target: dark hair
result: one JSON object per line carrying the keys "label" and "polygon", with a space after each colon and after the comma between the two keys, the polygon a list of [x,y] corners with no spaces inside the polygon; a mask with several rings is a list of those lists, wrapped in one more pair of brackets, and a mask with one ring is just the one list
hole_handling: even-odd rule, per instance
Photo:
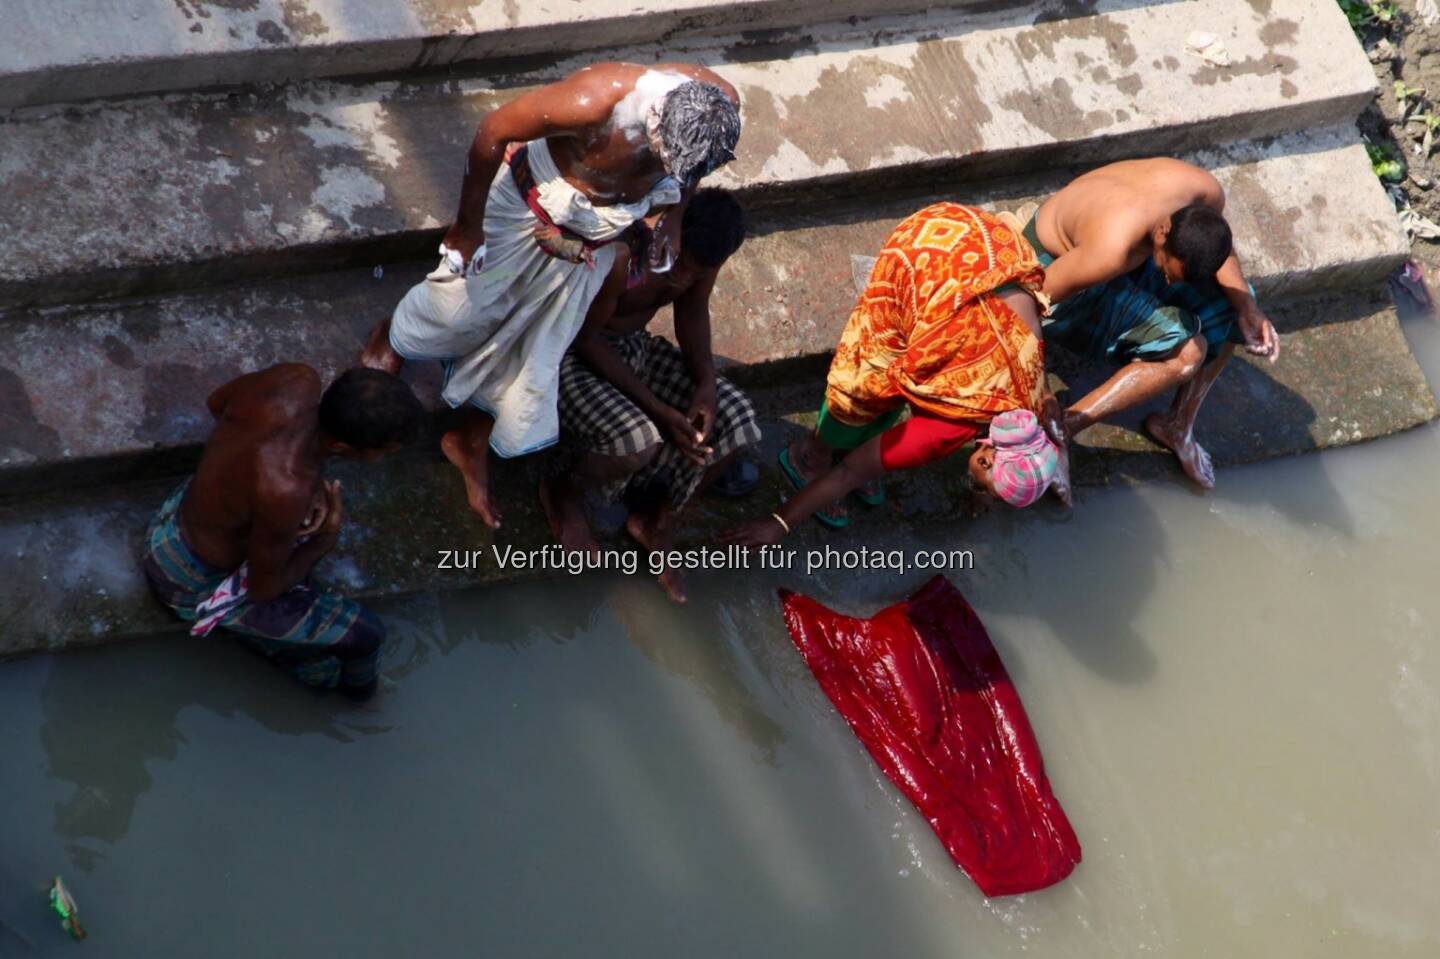
{"label": "dark hair", "polygon": [[670,172],[685,187],[692,186],[709,173],[732,160],[739,137],[741,125],[737,107],[716,84],[689,80],[667,94],[661,111],[659,133],[668,155]]}
{"label": "dark hair", "polygon": [[696,193],[686,208],[682,220],[681,249],[689,254],[704,267],[718,267],[741,246],[746,234],[746,226],[743,212],[737,200],[729,191],[718,188],[707,188]]}
{"label": "dark hair", "polygon": [[1192,284],[1212,281],[1232,252],[1232,231],[1223,216],[1208,206],[1194,204],[1181,208],[1172,215],[1169,232],[1165,241],[1165,249],[1182,262],[1185,281]]}
{"label": "dark hair", "polygon": [[407,441],[418,432],[424,412],[411,388],[397,377],[379,370],[355,368],[346,371],[334,380],[322,396],[319,409],[319,423],[322,430],[334,439],[361,450],[376,450]]}

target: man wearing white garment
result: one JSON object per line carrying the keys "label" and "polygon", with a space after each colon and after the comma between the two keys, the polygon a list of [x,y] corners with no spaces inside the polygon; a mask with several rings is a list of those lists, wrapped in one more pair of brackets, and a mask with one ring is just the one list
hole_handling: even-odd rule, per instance
{"label": "man wearing white garment", "polygon": [[550,446],[558,438],[557,387],[560,362],[617,258],[627,257],[632,274],[669,271],[678,252],[681,213],[701,178],[732,159],[739,135],[738,95],[731,85],[706,68],[684,64],[599,63],[558,82],[523,95],[485,116],[469,150],[456,220],[444,236],[440,266],[407,293],[391,317],[373,329],[361,358],[365,366],[396,372],[404,359],[438,359],[445,363],[444,400],[465,412],[459,424],[442,437],[442,451],[464,476],[469,504],[491,528],[499,528],[500,516],[489,493],[488,449],[507,459]]}

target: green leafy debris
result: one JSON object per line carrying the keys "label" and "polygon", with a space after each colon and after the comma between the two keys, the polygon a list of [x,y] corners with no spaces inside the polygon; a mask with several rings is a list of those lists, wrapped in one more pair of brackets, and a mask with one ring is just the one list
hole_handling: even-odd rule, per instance
{"label": "green leafy debris", "polygon": [[1406,166],[1402,158],[1397,157],[1393,152],[1383,147],[1373,144],[1367,144],[1366,149],[1375,175],[1383,181],[1394,182],[1400,182],[1406,177]]}

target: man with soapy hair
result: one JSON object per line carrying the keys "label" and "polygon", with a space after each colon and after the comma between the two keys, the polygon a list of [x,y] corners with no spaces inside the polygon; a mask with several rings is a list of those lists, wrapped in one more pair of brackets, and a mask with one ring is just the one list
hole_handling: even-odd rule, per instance
{"label": "man with soapy hair", "polygon": [[488,450],[507,458],[543,449],[558,439],[557,399],[559,363],[582,324],[588,308],[618,260],[627,263],[632,275],[668,272],[678,256],[680,223],[685,206],[703,177],[733,159],[740,132],[737,91],[706,67],[674,63],[651,66],[612,62],[589,66],[558,82],[530,92],[489,113],[481,123],[468,154],[457,217],[444,236],[439,267],[408,292],[391,317],[373,329],[360,360],[364,366],[395,372],[404,359],[440,359],[445,365],[444,400],[464,412],[461,421],[442,437],[442,451],[464,477],[468,503],[491,528],[502,520],[490,494]]}

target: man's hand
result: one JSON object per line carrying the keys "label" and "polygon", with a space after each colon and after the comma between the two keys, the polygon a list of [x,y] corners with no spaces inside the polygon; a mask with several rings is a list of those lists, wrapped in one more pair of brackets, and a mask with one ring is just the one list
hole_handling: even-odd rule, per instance
{"label": "man's hand", "polygon": [[713,428],[717,402],[717,387],[714,378],[709,378],[698,385],[695,389],[685,416],[688,422],[694,425],[702,441],[708,438]]}
{"label": "man's hand", "polygon": [[705,466],[714,449],[704,444],[705,434],[698,430],[685,413],[673,408],[667,407],[657,419],[658,424],[669,438],[687,459],[699,466]]}
{"label": "man's hand", "polygon": [[1056,398],[1048,388],[1044,392],[1041,409],[1041,420],[1045,431],[1055,445],[1057,454],[1057,471],[1051,486],[1057,496],[1067,507],[1072,505],[1073,497],[1071,488],[1068,437],[1065,429],[1063,413]]}
{"label": "man's hand", "polygon": [[1255,355],[1265,357],[1273,363],[1279,357],[1279,337],[1269,319],[1256,306],[1252,305],[1238,313],[1237,321],[1245,338],[1247,351]]}
{"label": "man's hand", "polygon": [[440,250],[452,272],[459,276],[478,273],[483,265],[485,254],[485,239],[482,228],[467,229],[457,222],[449,228],[441,244]]}

